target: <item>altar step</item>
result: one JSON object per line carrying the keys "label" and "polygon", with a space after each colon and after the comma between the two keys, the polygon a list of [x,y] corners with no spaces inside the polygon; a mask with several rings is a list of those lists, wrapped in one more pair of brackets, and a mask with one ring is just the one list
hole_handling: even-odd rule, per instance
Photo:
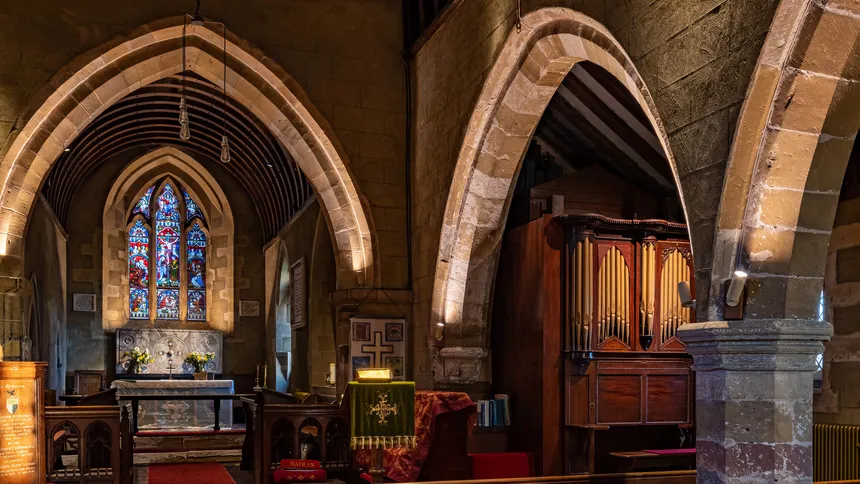
{"label": "altar step", "polygon": [[233,463],[241,461],[241,449],[245,434],[243,429],[239,430],[170,432],[140,431],[135,439],[134,462],[135,466],[152,464],[206,462]]}

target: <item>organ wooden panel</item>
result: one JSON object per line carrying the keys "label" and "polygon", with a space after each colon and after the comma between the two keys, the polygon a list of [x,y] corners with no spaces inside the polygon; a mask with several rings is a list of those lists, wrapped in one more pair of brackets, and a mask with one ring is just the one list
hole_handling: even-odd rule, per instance
{"label": "organ wooden panel", "polygon": [[691,359],[676,334],[680,326],[694,322],[694,310],[681,304],[677,288],[679,282],[688,282],[694,292],[692,257],[685,225],[657,220],[618,220],[596,215],[545,216],[508,233],[503,244],[495,288],[493,313],[494,391],[511,394],[514,427],[511,431],[512,450],[535,452],[538,475],[613,471],[610,453],[672,448],[692,444],[694,386]]}

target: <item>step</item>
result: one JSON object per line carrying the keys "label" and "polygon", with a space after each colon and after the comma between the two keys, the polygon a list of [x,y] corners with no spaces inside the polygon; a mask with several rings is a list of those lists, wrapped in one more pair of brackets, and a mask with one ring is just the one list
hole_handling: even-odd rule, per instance
{"label": "step", "polygon": [[194,450],[175,452],[154,452],[138,453],[136,450],[133,458],[135,466],[145,466],[154,464],[187,463],[217,462],[225,464],[236,463],[241,462],[241,450],[222,450]]}
{"label": "step", "polygon": [[135,453],[176,452],[199,450],[214,450],[218,449],[229,450],[241,449],[245,436],[244,431],[225,431],[215,432],[209,431],[207,432],[139,432],[134,440],[135,446]]}

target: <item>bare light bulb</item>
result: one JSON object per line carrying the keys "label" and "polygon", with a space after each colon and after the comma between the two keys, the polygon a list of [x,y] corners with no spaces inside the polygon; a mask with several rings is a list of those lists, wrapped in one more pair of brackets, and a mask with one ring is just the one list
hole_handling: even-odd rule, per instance
{"label": "bare light bulb", "polygon": [[228,139],[225,133],[222,138],[221,148],[221,154],[220,159],[222,163],[229,163],[231,160],[229,145]]}
{"label": "bare light bulb", "polygon": [[187,141],[191,138],[190,127],[188,121],[181,123],[180,133],[179,134],[181,139],[185,141]]}
{"label": "bare light bulb", "polygon": [[183,94],[180,101],[179,112],[179,121],[181,124],[190,122],[189,121],[186,98]]}

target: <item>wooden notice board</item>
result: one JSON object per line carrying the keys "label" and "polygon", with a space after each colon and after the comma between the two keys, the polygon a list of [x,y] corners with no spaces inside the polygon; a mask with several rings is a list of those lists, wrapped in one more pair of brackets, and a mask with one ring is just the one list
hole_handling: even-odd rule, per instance
{"label": "wooden notice board", "polygon": [[7,484],[42,484],[46,482],[44,454],[45,445],[43,424],[44,402],[44,371],[47,364],[42,362],[0,362],[0,482]]}

